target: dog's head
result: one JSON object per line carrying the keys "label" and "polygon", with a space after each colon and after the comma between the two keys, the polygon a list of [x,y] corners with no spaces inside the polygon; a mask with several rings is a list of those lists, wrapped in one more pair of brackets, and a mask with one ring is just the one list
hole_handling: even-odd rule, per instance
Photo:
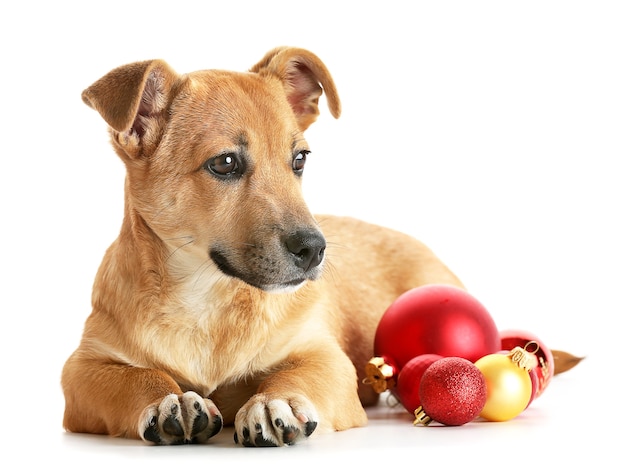
{"label": "dog's head", "polygon": [[302,134],[319,115],[318,100],[324,90],[332,116],[339,117],[340,104],[332,77],[317,56],[303,49],[277,48],[269,53],[247,73],[208,70],[179,75],[161,60],[134,63],[114,69],[83,92],[83,100],[99,112],[110,127],[112,144],[127,168],[125,231],[141,231],[135,237],[147,238],[163,247],[168,266],[182,276],[211,269],[267,291],[293,290],[320,275],[326,242],[303,199],[300,183],[309,148]]}

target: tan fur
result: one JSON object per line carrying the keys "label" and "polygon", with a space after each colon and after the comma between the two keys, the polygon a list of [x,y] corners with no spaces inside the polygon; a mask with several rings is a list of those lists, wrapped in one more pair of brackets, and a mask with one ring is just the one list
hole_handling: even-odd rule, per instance
{"label": "tan fur", "polygon": [[[300,179],[293,167],[293,159],[309,149],[302,133],[319,116],[318,99],[323,91],[332,114],[337,118],[342,108],[330,73],[315,55],[303,49],[278,48],[270,52],[247,73],[210,70],[179,75],[160,59],[116,68],[83,92],[83,101],[99,112],[110,128],[112,145],[127,168],[124,218],[120,234],[107,251],[94,282],[91,313],[86,322],[81,343],[63,368],[62,384],[66,400],[64,423],[66,430],[138,438],[161,444],[205,442],[226,424],[234,424],[238,442],[250,446],[293,444],[317,430],[341,430],[366,424],[365,406],[378,400],[371,387],[362,384],[365,363],[372,357],[373,338],[379,317],[395,298],[410,288],[427,283],[462,284],[423,244],[403,234],[353,219],[311,215],[302,197]],[[238,176],[223,178],[212,174],[203,164],[216,156],[219,170],[229,169],[230,156],[242,164]],[[318,266],[304,259],[310,254],[325,258]],[[322,232],[328,244],[324,254]]]}

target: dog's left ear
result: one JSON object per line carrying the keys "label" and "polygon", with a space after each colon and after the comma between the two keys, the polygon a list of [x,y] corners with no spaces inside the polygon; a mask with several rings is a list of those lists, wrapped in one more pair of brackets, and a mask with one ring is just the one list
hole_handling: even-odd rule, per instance
{"label": "dog's left ear", "polygon": [[280,47],[270,51],[254,66],[249,71],[263,75],[273,75],[278,77],[282,83],[288,100],[296,117],[300,130],[304,132],[316,119],[319,114],[318,101],[323,91],[326,95],[326,100],[330,111],[333,117],[338,118],[341,112],[341,105],[334,82],[328,70],[322,61],[314,54],[304,49],[287,47]]}

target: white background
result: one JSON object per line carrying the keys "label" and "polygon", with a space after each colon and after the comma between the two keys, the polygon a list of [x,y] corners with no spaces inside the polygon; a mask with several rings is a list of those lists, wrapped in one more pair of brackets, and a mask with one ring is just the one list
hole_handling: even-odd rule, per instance
{"label": "white background", "polygon": [[[0,8],[1,88],[0,126],[2,230],[2,419],[0,445],[5,463],[14,458],[19,470],[33,463],[56,464],[68,469],[161,466],[221,468],[250,464],[257,469],[289,467],[316,469],[341,458],[361,466],[453,468],[478,464],[484,469],[548,469],[623,461],[623,352],[625,239],[626,19],[622,2],[594,1],[325,2],[265,1],[110,1],[102,2],[4,2]],[[550,347],[587,357],[578,367],[554,379],[544,394],[515,420],[496,424],[472,423],[462,427],[412,427],[410,417],[386,405],[371,413],[371,425],[363,429],[316,437],[290,449],[252,450],[235,447],[225,435],[209,446],[154,448],[136,441],[66,434],[61,427],[63,402],[58,379],[64,361],[78,343],[90,305],[91,282],[103,253],[121,224],[123,167],[109,146],[104,122],[79,99],[82,90],[115,66],[138,60],[164,58],[179,73],[208,68],[247,70],[271,48],[281,45],[304,47],[319,55],[334,75],[345,113],[336,122],[325,109],[306,137],[313,150],[305,174],[305,191],[313,211],[352,215],[408,232],[426,242],[459,274],[472,293],[487,307],[499,327],[531,330]]]}

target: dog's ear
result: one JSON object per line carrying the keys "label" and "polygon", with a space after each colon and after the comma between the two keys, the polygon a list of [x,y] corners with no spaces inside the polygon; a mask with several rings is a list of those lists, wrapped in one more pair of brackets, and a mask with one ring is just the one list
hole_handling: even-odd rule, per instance
{"label": "dog's ear", "polygon": [[173,82],[177,79],[177,75],[164,61],[158,60],[147,61],[134,63],[119,67],[110,72],[83,91],[82,96],[83,101],[98,112],[112,129],[139,143],[144,136],[149,130],[152,118],[157,118],[167,107]]}
{"label": "dog's ear", "polygon": [[314,54],[304,49],[287,47],[279,47],[270,51],[256,64],[249,71],[263,75],[275,75],[282,81],[285,92],[296,117],[300,130],[304,131],[316,120],[319,113],[318,102],[323,90],[326,95],[327,104],[333,117],[338,118],[341,112],[341,105],[333,79],[323,62]]}

